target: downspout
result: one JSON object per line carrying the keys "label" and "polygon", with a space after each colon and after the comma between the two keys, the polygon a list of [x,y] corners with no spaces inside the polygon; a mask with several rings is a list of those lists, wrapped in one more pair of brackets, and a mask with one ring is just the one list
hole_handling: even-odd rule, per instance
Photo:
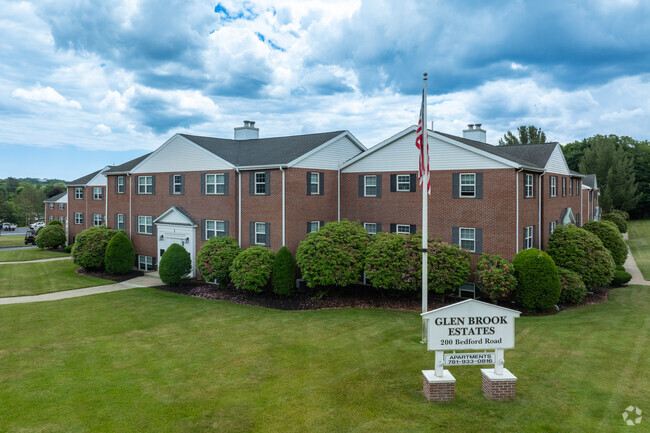
{"label": "downspout", "polygon": [[546,172],[542,172],[539,177],[538,194],[538,249],[542,250],[542,192],[542,178]]}
{"label": "downspout", "polygon": [[285,238],[286,234],[286,217],[285,212],[286,204],[285,177],[285,173],[284,169],[280,166],[279,168],[282,173],[282,246],[286,246]]}
{"label": "downspout", "polygon": [[338,167],[337,182],[337,221],[341,222],[341,167],[340,163]]}
{"label": "downspout", "polygon": [[108,181],[108,176],[107,179],[107,184],[105,190],[105,207],[104,224],[107,228],[108,226]]}
{"label": "downspout", "polygon": [[127,176],[129,181],[129,209],[128,220],[124,222],[126,223],[129,228],[129,238],[132,239],[132,226],[134,221],[132,218],[132,203],[131,178],[131,174],[127,172]]}
{"label": "downspout", "polygon": [[88,187],[84,186],[84,194],[85,210],[85,214],[84,221],[86,230],[88,227],[88,221],[89,217],[88,212],[88,199],[87,188]]}
{"label": "downspout", "polygon": [[236,167],[235,166],[235,170],[237,174],[238,178],[238,217],[237,215],[238,223],[238,242],[241,249],[242,244],[241,229],[242,229],[241,214],[241,179],[241,174],[240,170]]}
{"label": "downspout", "polygon": [[520,236],[519,227],[519,175],[523,170],[523,168],[521,168],[515,172],[516,182],[515,181],[516,187],[516,237],[515,235],[516,243],[516,247],[515,256],[519,251],[519,234]]}

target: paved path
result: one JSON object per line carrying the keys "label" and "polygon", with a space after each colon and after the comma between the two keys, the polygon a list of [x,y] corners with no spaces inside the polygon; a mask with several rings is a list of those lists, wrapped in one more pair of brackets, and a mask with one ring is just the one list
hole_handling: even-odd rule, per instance
{"label": "paved path", "polygon": [[638,267],[630,250],[628,248],[628,256],[626,262],[624,263],[624,267],[628,273],[632,274],[632,278],[628,284],[631,285],[643,285],[650,286],[650,281],[646,281],[643,276]]}
{"label": "paved path", "polygon": [[69,256],[65,257],[59,257],[55,258],[43,259],[24,261],[16,261],[0,262],[0,265],[13,264],[35,263],[43,262],[56,261],[65,260],[69,260],[73,259]]}

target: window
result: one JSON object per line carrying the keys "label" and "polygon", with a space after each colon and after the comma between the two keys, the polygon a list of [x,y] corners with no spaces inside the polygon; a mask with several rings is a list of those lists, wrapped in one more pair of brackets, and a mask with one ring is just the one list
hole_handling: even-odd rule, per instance
{"label": "window", "polygon": [[84,188],[82,187],[76,187],[75,190],[75,194],[74,198],[77,199],[83,199],[84,197]]}
{"label": "window", "polygon": [[126,230],[125,215],[126,214],[117,214],[116,219],[116,229],[119,230]]}
{"label": "window", "polygon": [[99,214],[93,214],[93,226],[101,226],[103,223],[103,215]]}
{"label": "window", "polygon": [[376,197],[377,195],[377,176],[375,175],[368,175],[364,176],[364,196],[369,197]]}
{"label": "window", "polygon": [[101,187],[93,187],[93,200],[102,200],[103,198],[103,188]]}
{"label": "window", "polygon": [[74,215],[74,223],[77,224],[83,224],[84,222],[84,218],[83,213],[79,212],[75,212]]}
{"label": "window", "polygon": [[60,222],[64,223],[65,221],[65,217],[61,216],[60,215],[59,220]]}
{"label": "window", "polygon": [[172,175],[172,189],[171,187],[172,194],[183,194],[183,176],[181,175]]}
{"label": "window", "polygon": [[377,223],[363,223],[363,225],[367,232],[372,235],[377,233],[378,231]]}
{"label": "window", "polygon": [[309,221],[307,224],[307,233],[310,233],[318,231],[318,230],[321,226],[321,222],[319,221]]}
{"label": "window", "polygon": [[320,173],[316,172],[310,172],[309,193],[311,195],[318,195],[320,191]]}
{"label": "window", "polygon": [[214,194],[221,195],[225,194],[225,174],[205,174],[205,194]]}
{"label": "window", "polygon": [[153,181],[153,176],[138,176],[138,194],[153,194],[154,192]]}
{"label": "window", "polygon": [[153,271],[154,269],[154,261],[153,257],[139,255],[138,258],[138,269],[144,271]]}
{"label": "window", "polygon": [[533,183],[534,185],[534,179],[532,174],[525,174],[525,196],[526,198],[530,198],[534,196],[534,188]]}
{"label": "window", "polygon": [[534,226],[529,226],[524,228],[524,249],[528,249],[533,248],[533,240]]}
{"label": "window", "polygon": [[266,223],[262,222],[254,222],[254,243],[257,245],[266,245],[267,243]]}
{"label": "window", "polygon": [[397,175],[397,191],[411,191],[411,187],[410,183],[411,177],[410,175]]}
{"label": "window", "polygon": [[58,207],[60,211],[61,210],[64,210],[65,208],[65,203],[59,203]]}
{"label": "window", "polygon": [[566,196],[566,179],[564,176],[562,179],[562,196]]}
{"label": "window", "polygon": [[226,236],[225,221],[209,220],[205,220],[205,239],[207,240],[213,237],[221,237]]}
{"label": "window", "polygon": [[462,228],[462,226],[459,230],[459,243],[460,247],[467,250],[471,252],[475,252],[476,248],[476,232],[474,228]]}
{"label": "window", "polygon": [[48,221],[51,222],[54,220],[54,216],[49,216]]}
{"label": "window", "polygon": [[556,197],[557,195],[557,177],[555,176],[550,176],[550,196],[552,197]]}
{"label": "window", "polygon": [[576,182],[575,195],[579,196],[581,191],[581,183],[580,179],[576,179]]}
{"label": "window", "polygon": [[50,209],[54,209],[54,203],[48,203],[48,208]]}
{"label": "window", "polygon": [[580,213],[576,213],[575,215],[576,225],[579,227],[583,226],[582,225],[581,221],[581,217]]}
{"label": "window", "polygon": [[573,195],[573,179],[570,179],[569,177],[569,194],[570,196]]}
{"label": "window", "polygon": [[153,228],[152,217],[150,216],[138,216],[138,233],[143,234],[153,234]]}
{"label": "window", "polygon": [[467,282],[468,283],[463,283],[459,289],[458,288],[457,296],[463,298],[472,298],[472,299],[476,298],[476,287],[475,283],[471,283]]}
{"label": "window", "polygon": [[557,224],[556,221],[551,221],[550,224],[550,233],[548,234],[553,234],[553,233],[555,229]]}
{"label": "window", "polygon": [[255,194],[266,194],[266,172],[256,172],[254,176],[255,176],[255,183],[254,188]]}
{"label": "window", "polygon": [[124,194],[125,192],[125,177],[123,176],[118,176],[116,179],[116,193],[120,194]]}
{"label": "window", "polygon": [[398,224],[397,223],[395,232],[398,234],[411,234],[411,227],[410,225],[402,224]]}
{"label": "window", "polygon": [[469,174],[460,174],[460,197],[475,197],[476,193],[476,177],[474,173]]}

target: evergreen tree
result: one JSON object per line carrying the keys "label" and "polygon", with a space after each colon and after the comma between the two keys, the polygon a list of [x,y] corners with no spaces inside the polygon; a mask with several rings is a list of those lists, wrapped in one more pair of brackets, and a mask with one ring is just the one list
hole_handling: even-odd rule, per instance
{"label": "evergreen tree", "polygon": [[544,143],[546,142],[546,136],[542,129],[532,125],[525,126],[521,125],[517,129],[518,136],[509,131],[505,134],[503,138],[499,140],[499,146],[522,145]]}

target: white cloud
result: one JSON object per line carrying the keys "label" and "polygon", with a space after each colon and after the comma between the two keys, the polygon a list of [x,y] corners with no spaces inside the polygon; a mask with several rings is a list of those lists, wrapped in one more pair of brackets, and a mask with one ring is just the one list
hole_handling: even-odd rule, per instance
{"label": "white cloud", "polygon": [[106,135],[111,133],[112,131],[110,127],[106,125],[102,124],[98,124],[95,128],[94,130],[95,134],[100,135]]}
{"label": "white cloud", "polygon": [[73,108],[81,110],[82,108],[81,104],[74,100],[68,100],[51,87],[43,87],[39,84],[30,90],[27,90],[20,88],[15,89],[12,93],[13,97],[25,100],[31,102],[41,102],[58,105],[62,107]]}

